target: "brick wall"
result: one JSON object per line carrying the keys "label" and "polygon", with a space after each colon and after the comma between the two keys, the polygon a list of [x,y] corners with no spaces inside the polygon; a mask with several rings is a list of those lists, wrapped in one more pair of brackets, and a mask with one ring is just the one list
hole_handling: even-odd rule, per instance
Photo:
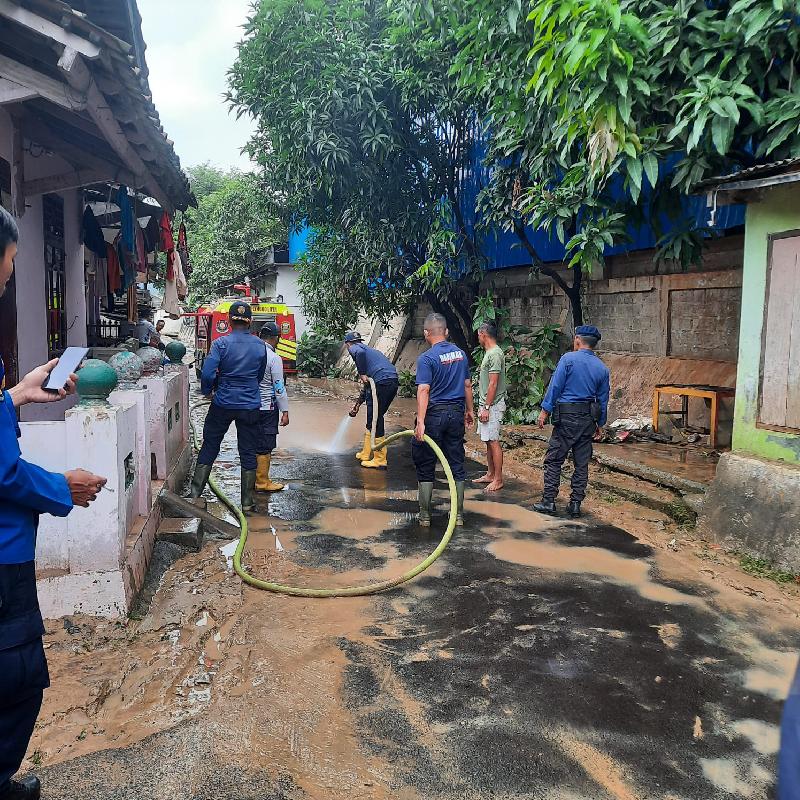
{"label": "brick wall", "polygon": [[634,291],[622,291],[611,293],[589,293],[584,304],[584,317],[601,328],[603,350],[636,354],[656,354],[658,347],[659,293],[654,290],[640,292]]}
{"label": "brick wall", "polygon": [[[705,258],[706,271],[695,268],[684,273],[671,264],[655,275],[651,253],[638,253],[609,259],[604,273],[586,281],[583,305],[585,322],[598,325],[603,334],[601,347],[604,352],[720,361],[735,363],[737,358],[741,295],[742,237],[730,237],[711,244]],[[510,313],[510,323],[538,327],[548,324],[561,324],[568,332],[572,326],[569,302],[550,280],[531,281],[527,267],[494,271],[487,276],[485,286]]]}
{"label": "brick wall", "polygon": [[669,352],[670,356],[736,362],[738,353],[739,323],[741,307],[741,288],[737,287],[719,288],[687,289],[672,290],[669,294]]}

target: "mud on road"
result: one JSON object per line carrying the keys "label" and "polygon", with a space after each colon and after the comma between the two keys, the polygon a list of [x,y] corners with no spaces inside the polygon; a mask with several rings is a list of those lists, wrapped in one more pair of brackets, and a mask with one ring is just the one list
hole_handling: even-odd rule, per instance
{"label": "mud on road", "polygon": [[[579,522],[544,518],[528,509],[533,491],[523,474],[491,501],[477,490],[467,491],[466,524],[435,566],[411,584],[377,597],[322,600],[287,598],[243,587],[213,539],[197,554],[184,554],[168,569],[144,619],[115,624],[78,617],[48,622],[47,646],[52,682],[28,758],[43,778],[46,798],[209,800],[287,798],[494,798],[706,800],[739,797],[767,800],[773,783],[780,710],[796,661],[799,621],[789,602],[768,602],[770,587],[758,584],[759,595],[744,594],[714,576],[660,545],[667,523],[657,513],[624,504],[601,509]],[[364,472],[351,456],[362,432],[358,422],[348,430],[347,453],[323,452],[346,409],[340,400],[294,397],[291,426],[280,438],[274,473],[290,483],[255,515],[245,560],[253,573],[301,585],[341,586],[392,577],[420,560],[435,546],[445,522],[445,489],[437,490],[439,509],[432,530],[419,529],[415,521],[414,477],[406,441],[391,449],[389,472]],[[234,493],[238,477],[234,444],[227,442],[220,471]]]}

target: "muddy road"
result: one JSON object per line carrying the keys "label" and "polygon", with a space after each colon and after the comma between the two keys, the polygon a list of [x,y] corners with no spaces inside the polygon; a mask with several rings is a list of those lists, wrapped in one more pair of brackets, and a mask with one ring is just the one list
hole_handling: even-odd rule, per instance
{"label": "muddy road", "polygon": [[[666,523],[657,513],[626,505],[591,514],[579,522],[547,519],[527,510],[536,492],[522,481],[510,479],[499,497],[468,490],[465,525],[436,565],[411,584],[377,597],[327,600],[285,598],[241,586],[219,549],[227,542],[208,539],[201,554],[161,553],[168,566],[149,609],[141,619],[114,624],[82,618],[47,622],[52,681],[29,757],[45,784],[44,798],[183,800],[545,798],[549,800],[703,800],[772,797],[781,706],[796,662],[800,624],[790,604],[767,601],[768,587],[751,596],[715,580],[660,544]],[[425,531],[415,523],[415,483],[407,440],[391,448],[388,473],[361,470],[352,455],[360,441],[363,417],[346,429],[344,452],[326,452],[348,404],[323,397],[295,396],[290,427],[281,434],[272,473],[290,484],[254,517],[245,562],[255,574],[299,585],[342,586],[394,577],[427,555],[444,529],[446,494],[440,486],[434,528]],[[219,469],[231,491],[239,489],[234,443],[228,441]],[[405,427],[397,415],[389,419],[390,431]]]}

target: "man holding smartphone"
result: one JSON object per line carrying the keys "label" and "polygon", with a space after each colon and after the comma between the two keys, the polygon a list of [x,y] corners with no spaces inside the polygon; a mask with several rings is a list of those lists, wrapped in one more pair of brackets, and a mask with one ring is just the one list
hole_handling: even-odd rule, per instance
{"label": "man holding smartphone", "polygon": [[[39,514],[66,516],[75,505],[89,506],[107,480],[80,469],[61,474],[49,472],[22,459],[18,441],[20,432],[15,409],[25,404],[58,401],[75,391],[76,375],[70,375],[65,386],[57,391],[47,391],[42,387],[59,360],[55,359],[27,374],[17,385],[6,391],[4,387],[4,368],[0,359],[0,448],[0,676],[0,800],[39,800],[40,783],[35,776],[11,780],[22,764],[49,679],[42,639],[44,628],[37,597],[34,557]],[[13,272],[13,260],[17,252],[18,230],[13,217],[0,206],[0,296],[4,292]]]}

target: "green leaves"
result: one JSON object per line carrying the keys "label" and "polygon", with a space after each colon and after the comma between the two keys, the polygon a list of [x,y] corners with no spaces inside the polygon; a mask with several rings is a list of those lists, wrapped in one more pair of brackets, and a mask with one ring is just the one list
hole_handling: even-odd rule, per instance
{"label": "green leaves", "polygon": [[188,170],[193,188],[199,200],[198,208],[188,210],[184,217],[192,244],[193,271],[190,288],[194,300],[209,300],[218,296],[220,286],[226,282],[242,279],[248,273],[247,260],[251,254],[285,241],[288,233],[283,217],[282,199],[270,190],[252,174],[234,171],[224,172],[204,163]]}

